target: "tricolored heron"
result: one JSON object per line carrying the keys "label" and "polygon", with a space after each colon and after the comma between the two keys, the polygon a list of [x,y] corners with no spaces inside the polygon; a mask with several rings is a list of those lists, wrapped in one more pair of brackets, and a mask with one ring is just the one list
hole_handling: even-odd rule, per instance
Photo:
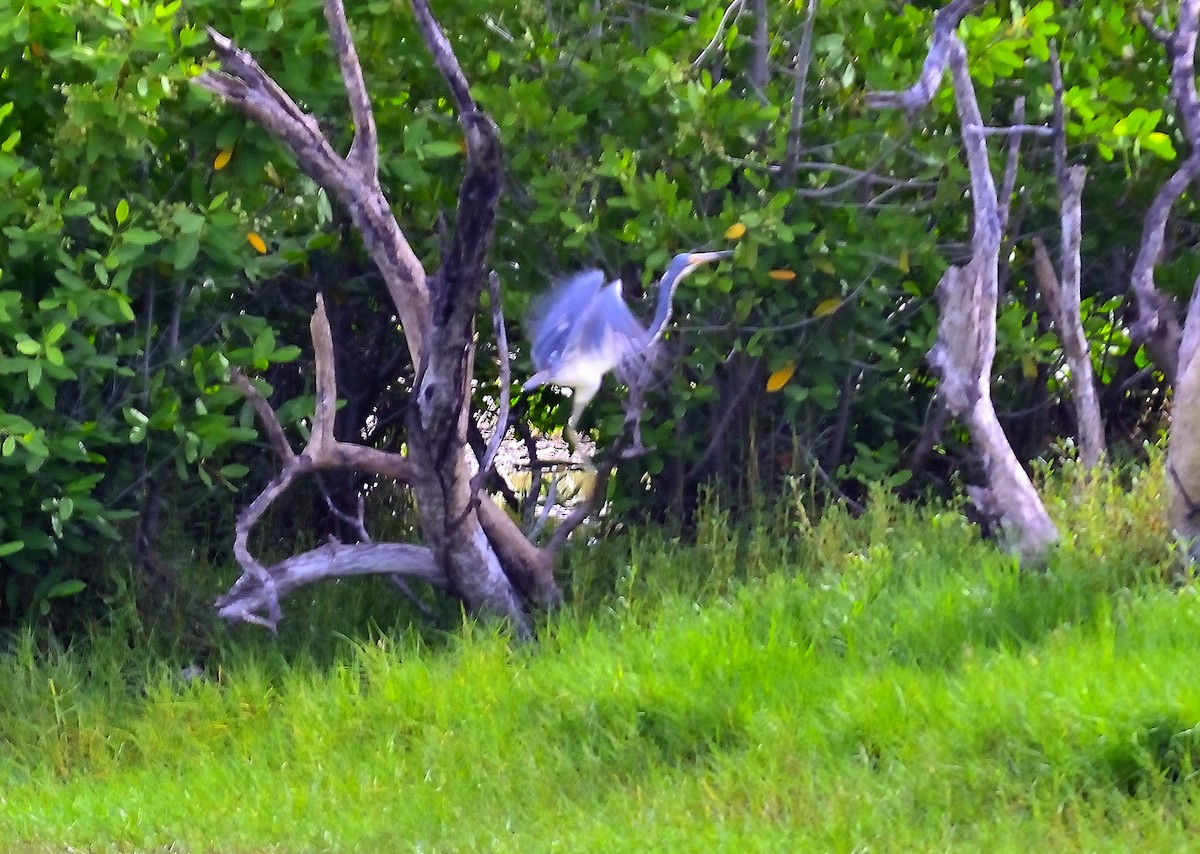
{"label": "tricolored heron", "polygon": [[621,381],[630,386],[638,380],[670,318],[672,298],[681,280],[700,265],[730,256],[732,251],[696,251],[675,255],[658,285],[657,309],[649,327],[643,327],[622,298],[620,279],[605,285],[603,273],[597,270],[587,271],[563,282],[544,299],[531,318],[532,358],[537,372],[522,386],[526,392],[545,383],[574,388],[572,410],[565,433],[573,448],[578,449],[577,423],[584,409],[599,390],[604,374],[615,369]]}

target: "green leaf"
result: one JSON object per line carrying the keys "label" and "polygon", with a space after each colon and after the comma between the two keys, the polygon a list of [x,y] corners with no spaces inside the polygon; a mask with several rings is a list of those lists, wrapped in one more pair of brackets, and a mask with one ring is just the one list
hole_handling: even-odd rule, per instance
{"label": "green leaf", "polygon": [[117,224],[120,225],[124,223],[128,218],[130,209],[127,200],[121,199],[116,206],[114,214]]}
{"label": "green leaf", "polygon": [[45,593],[45,599],[61,598],[76,595],[87,587],[86,583],[79,579],[71,579],[58,582]]}
{"label": "green leaf", "polygon": [[121,236],[124,241],[141,246],[147,246],[155,244],[161,240],[161,235],[157,232],[139,228],[131,228],[121,233]]}
{"label": "green leaf", "polygon": [[16,345],[18,352],[28,356],[35,356],[41,353],[43,344],[33,339],[26,336],[18,339]]}
{"label": "green leaf", "polygon": [[301,350],[298,346],[292,345],[287,345],[277,348],[270,354],[269,361],[275,363],[284,363],[293,361],[301,355]]}
{"label": "green leaf", "polygon": [[1139,140],[1140,145],[1146,150],[1165,160],[1171,161],[1176,159],[1177,153],[1169,136],[1163,132],[1154,131]]}
{"label": "green leaf", "polygon": [[422,145],[420,150],[422,155],[427,158],[432,159],[444,158],[459,155],[462,151],[458,143],[444,140],[434,140],[426,143]]}
{"label": "green leaf", "polygon": [[200,247],[198,235],[193,234],[184,234],[177,240],[172,260],[173,265],[176,270],[182,270],[190,266],[197,257]]}

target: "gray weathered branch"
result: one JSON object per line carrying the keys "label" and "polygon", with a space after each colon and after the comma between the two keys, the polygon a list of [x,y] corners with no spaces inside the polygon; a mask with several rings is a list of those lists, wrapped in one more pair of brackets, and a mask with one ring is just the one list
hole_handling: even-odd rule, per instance
{"label": "gray weathered branch", "polygon": [[[316,119],[302,110],[260,67],[254,58],[212,27],[206,29],[217,53],[219,70],[202,73],[195,82],[247,115],[290,149],[299,167],[341,204],[354,222],[383,277],[403,325],[414,364],[419,364],[425,328],[428,323],[428,299],[424,269],[396,222],[372,168],[373,158],[362,153],[368,131],[363,127],[357,128],[353,162],[341,157],[322,134]],[[369,105],[360,74],[345,80],[354,113]],[[343,67],[358,65],[356,58],[338,58]],[[338,0],[327,0],[326,6],[342,7]],[[344,19],[344,11],[330,15]]]}
{"label": "gray weathered branch", "polygon": [[269,610],[273,599],[277,601],[302,586],[318,581],[339,577],[378,574],[418,579],[440,588],[446,588],[449,583],[434,561],[428,549],[418,546],[396,543],[370,543],[350,544],[330,543],[324,546],[292,556],[263,570],[270,579],[270,588],[254,575],[244,574],[216,603],[219,615],[229,621],[240,621],[274,626],[260,616],[264,610]]}
{"label": "gray weathered branch", "polygon": [[378,145],[375,121],[357,52],[346,18],[345,11],[341,3],[326,3],[324,9],[335,54],[338,59],[355,127],[354,138],[346,161],[358,169],[364,178],[378,189]]}
{"label": "gray weathered branch", "polygon": [[784,174],[790,179],[795,173],[798,167],[801,148],[801,137],[808,73],[811,61],[813,31],[818,4],[818,0],[808,0],[805,19],[800,42],[795,59],[790,121],[785,153]]}
{"label": "gray weathered branch", "polygon": [[890,108],[900,108],[913,112],[927,105],[932,99],[939,87],[950,57],[954,42],[961,46],[956,34],[956,29],[966,15],[982,4],[982,0],[954,0],[935,14],[931,45],[923,65],[922,73],[914,84],[906,89],[898,91],[885,91],[869,93],[866,102],[869,107],[877,109]]}
{"label": "gray weathered branch", "polygon": [[1173,533],[1181,545],[1184,559],[1193,565],[1200,557],[1200,418],[1200,360],[1195,357],[1200,339],[1200,279],[1194,284],[1185,325],[1181,330],[1173,301],[1153,287],[1153,267],[1160,259],[1167,220],[1172,206],[1190,182],[1200,188],[1200,99],[1197,95],[1194,59],[1200,15],[1200,0],[1181,0],[1176,23],[1171,31],[1158,28],[1150,15],[1142,11],[1142,22],[1156,39],[1161,41],[1171,62],[1171,89],[1191,154],[1158,193],[1145,219],[1143,235],[1132,283],[1140,311],[1135,333],[1143,337],[1150,355],[1173,383],[1172,421],[1167,452],[1169,511]]}
{"label": "gray weathered branch", "polygon": [[1167,224],[1174,204],[1190,183],[1200,176],[1200,149],[1193,149],[1190,155],[1164,184],[1156,195],[1143,221],[1143,231],[1136,260],[1131,275],[1131,286],[1137,302],[1138,316],[1130,326],[1131,337],[1145,346],[1152,359],[1169,382],[1173,383],[1178,373],[1178,351],[1182,333],[1174,300],[1157,289],[1153,280],[1153,274],[1162,252]]}
{"label": "gray weathered branch", "polygon": [[1029,478],[1013,452],[996,415],[990,394],[990,378],[995,353],[1001,213],[990,167],[983,122],[967,64],[967,53],[954,28],[975,4],[974,0],[955,0],[936,14],[934,39],[920,80],[906,91],[868,96],[872,106],[902,107],[911,111],[932,100],[947,65],[950,69],[956,108],[961,124],[964,149],[970,173],[973,210],[972,258],[966,266],[949,266],[936,289],[940,309],[938,337],[928,359],[940,378],[938,391],[950,412],[964,421],[981,456],[987,477],[987,487],[969,490],[980,511],[996,516],[1004,543],[1024,557],[1037,560],[1057,538],[1057,531]]}

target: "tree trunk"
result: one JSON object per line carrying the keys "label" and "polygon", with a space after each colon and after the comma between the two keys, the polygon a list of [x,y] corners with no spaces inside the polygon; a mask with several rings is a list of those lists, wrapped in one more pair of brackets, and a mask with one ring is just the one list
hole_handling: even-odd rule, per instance
{"label": "tree trunk", "polygon": [[964,149],[970,173],[973,210],[972,259],[965,267],[949,266],[936,288],[940,308],[937,340],[928,358],[941,380],[937,391],[950,412],[964,421],[981,456],[987,483],[969,491],[982,514],[993,517],[1005,546],[1027,559],[1038,560],[1057,538],[1057,530],[1002,430],[990,396],[990,378],[995,354],[999,256],[1002,218],[996,187],[990,169],[984,125],[967,64],[966,49],[956,32],[958,24],[979,0],[954,0],[935,15],[933,40],[919,80],[905,91],[872,93],[867,101],[874,107],[902,107],[912,110],[931,101],[948,66],[951,73],[956,107],[961,124]]}

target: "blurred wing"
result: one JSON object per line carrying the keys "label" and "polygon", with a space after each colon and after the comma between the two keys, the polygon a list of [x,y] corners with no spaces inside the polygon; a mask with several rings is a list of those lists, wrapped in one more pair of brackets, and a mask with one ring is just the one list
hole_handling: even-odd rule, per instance
{"label": "blurred wing", "polygon": [[536,367],[541,371],[558,359],[571,342],[582,318],[589,313],[589,308],[604,282],[604,274],[598,270],[591,270],[579,274],[558,284],[545,296],[538,301],[528,317],[527,324],[532,345],[531,354]]}
{"label": "blurred wing", "polygon": [[589,340],[600,341],[607,356],[607,367],[613,369],[624,384],[629,385],[640,376],[652,353],[647,346],[647,332],[630,310],[623,299],[619,280],[600,291],[593,303],[593,307],[585,321]]}

